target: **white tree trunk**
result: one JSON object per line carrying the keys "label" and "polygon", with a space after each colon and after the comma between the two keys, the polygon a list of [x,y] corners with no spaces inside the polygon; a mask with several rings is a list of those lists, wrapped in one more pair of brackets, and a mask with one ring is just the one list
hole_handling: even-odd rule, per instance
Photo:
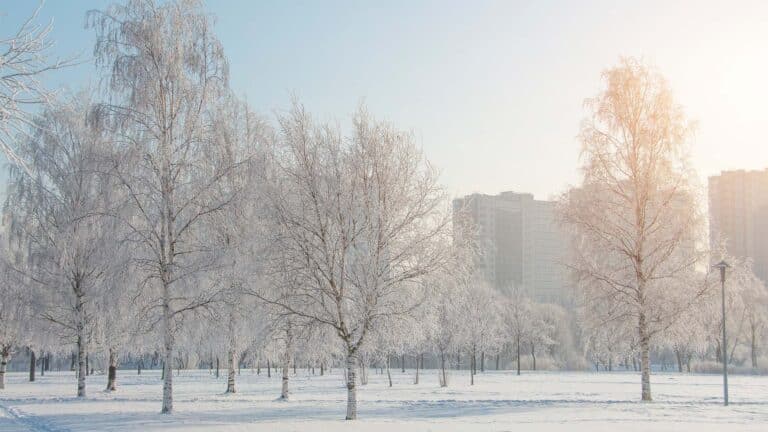
{"label": "white tree trunk", "polygon": [[284,360],[282,370],[282,380],[281,393],[280,400],[288,400],[289,396],[289,365],[287,361]]}
{"label": "white tree trunk", "polygon": [[8,361],[9,363],[10,356],[9,349],[5,348],[0,354],[0,389],[5,389],[5,378]]}
{"label": "white tree trunk", "polygon": [[[163,396],[161,413],[170,415],[173,411],[173,375],[172,371],[174,342],[171,324],[172,317],[170,312],[170,308],[167,302],[168,297],[166,294],[166,302],[164,306],[163,323],[164,321],[164,352],[163,375]],[[166,291],[167,294],[167,286]]]}
{"label": "white tree trunk", "polygon": [[235,384],[235,368],[237,359],[236,344],[236,320],[234,308],[230,312],[228,327],[229,339],[228,362],[228,367],[227,386],[226,393],[236,393]]}
{"label": "white tree trunk", "polygon": [[641,312],[639,319],[639,324],[638,328],[639,332],[641,356],[641,384],[642,392],[641,397],[642,401],[652,401],[650,381],[650,343],[649,336],[647,333],[647,324],[645,319],[645,315]]}
{"label": "white tree trunk", "polygon": [[356,380],[357,357],[355,353],[348,350],[346,362],[347,384],[347,403],[346,420],[355,420],[357,416]]}
{"label": "white tree trunk", "polygon": [[87,374],[85,337],[83,325],[79,325],[78,328],[77,344],[78,354],[78,366],[77,397],[86,397],[86,378]]}
{"label": "white tree trunk", "polygon": [[118,358],[117,351],[113,348],[109,348],[109,359],[108,376],[108,380],[106,390],[109,391],[116,391],[116,372],[118,364]]}
{"label": "white tree trunk", "polygon": [[236,355],[234,347],[230,347],[228,354],[228,369],[227,386],[226,393],[236,393],[235,382],[235,371]]}

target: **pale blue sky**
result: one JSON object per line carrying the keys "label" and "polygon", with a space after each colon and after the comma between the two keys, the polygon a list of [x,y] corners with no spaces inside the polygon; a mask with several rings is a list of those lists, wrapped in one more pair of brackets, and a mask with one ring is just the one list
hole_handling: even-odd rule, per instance
{"label": "pale blue sky", "polygon": [[[582,101],[600,89],[600,71],[615,63],[620,55],[639,56],[656,65],[670,80],[679,101],[700,124],[692,150],[692,161],[702,179],[723,169],[768,167],[768,140],[766,136],[768,89],[768,2],[645,1],[641,2],[591,1],[514,2],[510,1],[372,1],[208,1],[205,8],[217,17],[216,30],[230,59],[232,86],[258,110],[267,114],[287,107],[292,92],[322,118],[346,121],[362,99],[376,116],[414,131],[428,158],[441,170],[442,179],[452,195],[476,192],[495,193],[504,190],[532,192],[539,198],[549,198],[577,179],[578,144],[575,139],[583,113]],[[98,0],[48,0],[40,17],[55,20],[56,51],[62,55],[78,52],[90,58],[94,36],[82,27],[87,9],[106,7],[110,2]],[[5,34],[34,8],[36,2],[0,0],[0,34]],[[93,78],[93,66],[86,64],[50,77],[51,86],[68,85],[75,90]]]}

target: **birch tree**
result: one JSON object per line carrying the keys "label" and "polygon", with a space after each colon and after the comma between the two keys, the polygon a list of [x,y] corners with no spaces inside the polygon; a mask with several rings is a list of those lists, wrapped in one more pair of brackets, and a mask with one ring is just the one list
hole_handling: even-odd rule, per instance
{"label": "birch tree", "polygon": [[532,318],[533,314],[532,309],[532,302],[526,294],[524,287],[517,285],[509,288],[507,298],[505,299],[503,315],[504,317],[505,331],[510,340],[511,347],[516,357],[517,375],[521,375],[521,355],[524,348],[532,331]]}
{"label": "birch tree", "polygon": [[222,178],[221,188],[226,196],[233,196],[231,202],[221,211],[211,214],[206,223],[210,242],[220,250],[219,266],[216,272],[217,283],[222,285],[223,293],[221,299],[225,306],[221,309],[223,317],[226,321],[228,378],[226,393],[235,393],[235,371],[240,354],[248,343],[246,324],[254,319],[245,319],[250,315],[260,312],[253,303],[253,297],[247,296],[245,286],[258,280],[262,266],[260,261],[263,248],[260,242],[263,238],[261,234],[262,200],[258,200],[259,180],[268,147],[267,143],[271,132],[263,120],[251,112],[246,103],[240,101],[230,94],[216,107],[214,120],[215,128],[214,137],[224,159],[223,165],[242,165],[242,169],[233,169]]}
{"label": "birch tree", "polygon": [[5,377],[7,366],[17,349],[25,344],[29,337],[30,322],[36,319],[29,294],[28,286],[14,269],[20,260],[24,260],[24,249],[20,250],[9,242],[9,236],[4,233],[0,239],[0,250],[3,254],[0,260],[0,274],[2,278],[2,284],[0,284],[0,390],[5,389]]}
{"label": "birch tree", "polygon": [[332,125],[316,125],[302,107],[295,105],[291,113],[279,118],[279,132],[267,197],[273,217],[272,243],[287,260],[282,260],[290,273],[304,279],[281,297],[261,296],[267,301],[297,315],[331,327],[335,330],[345,349],[347,393],[347,420],[357,419],[356,374],[359,352],[372,331],[388,319],[409,314],[422,302],[425,290],[423,279],[447,264],[449,257],[450,231],[445,194],[437,183],[437,176],[414,145],[412,136],[384,123],[375,122],[362,109],[354,118],[351,133],[347,137]]}
{"label": "birch tree", "polygon": [[11,212],[13,234],[29,246],[28,260],[20,270],[41,290],[46,303],[42,316],[58,326],[65,337],[75,337],[78,354],[78,397],[85,396],[86,357],[93,328],[93,301],[101,289],[101,283],[109,271],[111,251],[116,247],[102,215],[110,209],[111,192],[110,179],[100,174],[105,142],[102,132],[88,126],[85,115],[91,106],[87,96],[81,96],[47,109],[35,119],[34,132],[17,153],[27,162],[29,172],[13,168],[6,208]]}
{"label": "birch tree", "polygon": [[88,24],[96,30],[97,40],[94,52],[97,65],[106,72],[107,101],[97,110],[98,119],[111,127],[117,136],[119,159],[115,161],[112,172],[122,186],[133,209],[133,217],[123,220],[131,232],[131,240],[142,246],[134,261],[146,277],[142,288],[150,321],[158,323],[163,340],[164,370],[162,413],[173,412],[173,385],[171,369],[174,362],[175,334],[183,325],[183,314],[211,304],[217,296],[192,280],[214,266],[212,244],[203,240],[200,231],[206,218],[226,208],[238,193],[226,186],[226,178],[240,166],[240,161],[233,161],[212,137],[213,109],[226,90],[228,78],[228,65],[221,45],[212,31],[212,19],[202,12],[199,0],[183,0],[158,3],[150,0],[130,0],[123,4],[114,4],[105,10],[89,12]]}
{"label": "birch tree", "polygon": [[[470,281],[468,287],[462,293],[468,297],[463,301],[464,307],[464,324],[462,328],[465,335],[465,345],[470,355],[470,384],[474,386],[474,377],[477,372],[477,359],[479,354],[483,363],[485,354],[497,350],[501,343],[502,324],[501,309],[501,296],[488,282],[476,276]],[[481,364],[481,369],[484,369],[484,364]]]}
{"label": "birch tree", "polygon": [[164,372],[162,413],[173,412],[173,391],[174,335],[183,324],[184,313],[212,304],[217,295],[194,283],[192,278],[213,267],[211,243],[204,240],[199,231],[205,219],[227,207],[238,192],[225,187],[227,177],[240,166],[212,136],[214,108],[227,89],[228,67],[222,46],[212,33],[212,19],[203,12],[199,0],[180,0],[158,4],[153,1],[128,0],[125,4],[114,4],[105,10],[89,12],[89,25],[96,30],[97,42],[94,51],[97,65],[106,71],[107,102],[99,107],[99,118],[115,130],[120,152],[112,171],[127,194],[134,216],[124,221],[131,231],[131,240],[142,246],[142,253],[137,254],[136,263],[146,276],[142,296],[148,299],[150,319],[158,323],[163,340]]}
{"label": "birch tree", "polygon": [[54,42],[51,37],[52,21],[45,24],[39,22],[38,17],[43,2],[12,34],[0,34],[0,148],[11,162],[26,170],[24,160],[17,154],[15,142],[19,134],[24,135],[29,132],[30,127],[34,127],[33,116],[36,109],[55,100],[55,94],[43,85],[42,78],[49,72],[75,64],[73,58],[53,59],[51,53]]}
{"label": "birch tree", "polygon": [[462,286],[447,278],[437,280],[440,286],[430,297],[428,305],[430,318],[427,322],[429,323],[429,341],[439,360],[438,380],[440,387],[447,387],[449,383],[448,370],[450,366],[450,356],[461,344],[461,327],[464,321],[463,316],[464,301],[467,297],[462,293]]}
{"label": "birch tree", "polygon": [[637,332],[641,362],[641,399],[651,401],[650,370],[650,351],[653,337],[665,328],[706,289],[706,284],[675,285],[680,292],[671,294],[670,281],[695,267],[701,260],[700,246],[702,221],[685,156],[686,145],[692,129],[681,108],[675,102],[668,84],[658,72],[631,58],[623,58],[618,65],[603,72],[605,88],[594,98],[586,101],[589,114],[583,122],[580,134],[583,184],[567,192],[561,199],[560,212],[564,224],[573,236],[570,265],[587,295],[587,305],[593,299],[606,308],[591,313],[609,315],[615,321],[632,320]]}

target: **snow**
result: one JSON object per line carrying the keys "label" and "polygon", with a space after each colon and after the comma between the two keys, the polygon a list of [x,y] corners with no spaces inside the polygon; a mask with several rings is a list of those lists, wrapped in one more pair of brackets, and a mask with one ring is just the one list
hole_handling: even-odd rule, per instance
{"label": "snow", "polygon": [[184,371],[174,376],[175,414],[168,416],[159,414],[163,387],[158,371],[143,371],[139,377],[134,371],[118,371],[118,390],[110,394],[102,391],[106,383],[106,375],[88,376],[88,396],[81,400],[75,398],[76,383],[72,372],[48,373],[31,384],[24,373],[10,373],[7,378],[7,388],[0,393],[0,431],[179,431],[379,431],[496,431],[521,430],[552,431],[647,430],[746,431],[768,430],[768,376],[730,376],[731,407],[721,406],[721,377],[714,375],[682,374],[654,374],[652,380],[655,402],[639,403],[639,374],[624,372],[600,373],[525,372],[519,377],[508,371],[479,373],[470,387],[467,371],[451,374],[449,388],[438,388],[436,371],[422,371],[421,384],[412,385],[413,371],[393,370],[394,387],[387,387],[386,376],[370,371],[369,384],[359,389],[359,421],[344,422],[346,394],[340,368],[325,376],[312,376],[301,370],[291,378],[291,401],[278,401],[281,382],[277,372],[270,379],[245,368],[237,378],[238,394],[225,395],[226,377],[214,378],[205,370]]}

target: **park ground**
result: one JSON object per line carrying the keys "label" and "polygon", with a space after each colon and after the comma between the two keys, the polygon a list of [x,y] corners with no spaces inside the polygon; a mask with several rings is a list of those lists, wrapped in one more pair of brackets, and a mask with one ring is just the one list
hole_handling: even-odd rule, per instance
{"label": "park ground", "polygon": [[245,368],[237,378],[238,393],[225,395],[226,379],[223,373],[218,379],[205,370],[186,370],[174,375],[175,414],[160,415],[162,385],[159,372],[119,370],[119,389],[111,393],[103,392],[107,377],[97,374],[88,377],[88,397],[81,399],[75,398],[76,383],[72,372],[48,372],[31,384],[24,373],[8,373],[6,390],[0,391],[0,432],[21,431],[53,432],[80,431],[363,431],[367,432],[458,431],[725,431],[768,431],[768,376],[730,376],[731,406],[722,406],[722,378],[717,375],[658,373],[652,376],[653,403],[640,403],[639,375],[631,372],[594,373],[584,372],[524,372],[520,377],[509,371],[488,371],[477,375],[471,387],[467,371],[452,372],[449,388],[438,387],[436,371],[423,371],[419,385],[413,385],[413,371],[392,370],[394,385],[389,388],[386,376],[371,370],[368,384],[359,388],[359,421],[344,421],[346,391],[340,368],[320,376],[300,369],[295,376],[291,370],[291,401],[279,401],[280,377],[276,372],[270,377]]}

